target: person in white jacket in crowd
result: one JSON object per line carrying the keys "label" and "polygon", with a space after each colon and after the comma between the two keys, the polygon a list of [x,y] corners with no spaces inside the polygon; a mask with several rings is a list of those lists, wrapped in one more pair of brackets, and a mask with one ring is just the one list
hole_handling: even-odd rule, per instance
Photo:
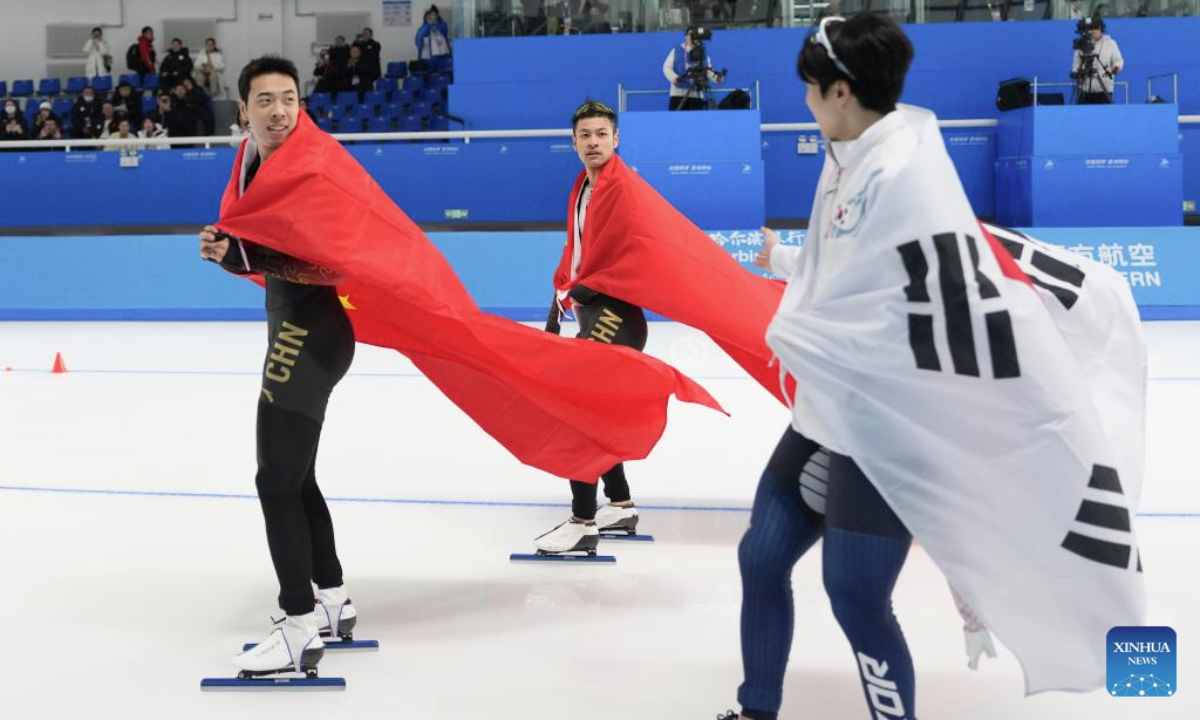
{"label": "person in white jacket in crowd", "polygon": [[205,42],[204,50],[199,53],[194,61],[193,77],[196,83],[209,94],[212,99],[216,100],[224,98],[223,72],[225,68],[225,62],[222,53],[217,46],[214,38],[208,38]]}
{"label": "person in white jacket in crowd", "polygon": [[85,76],[90,79],[99,76],[108,76],[111,72],[111,55],[109,45],[103,38],[103,30],[99,27],[94,27],[91,32],[91,36],[83,46],[82,51],[86,54],[85,69]]}

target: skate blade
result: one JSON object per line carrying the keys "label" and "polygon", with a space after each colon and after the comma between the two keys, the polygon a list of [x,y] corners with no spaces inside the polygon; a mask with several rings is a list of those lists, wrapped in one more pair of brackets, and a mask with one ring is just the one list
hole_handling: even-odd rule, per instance
{"label": "skate blade", "polygon": [[523,554],[515,553],[510,556],[510,562],[562,563],[609,564],[616,564],[616,556],[606,555],[593,555],[543,554]]}
{"label": "skate blade", "polygon": [[654,542],[655,539],[653,535],[628,534],[623,532],[607,532],[601,531],[598,536],[603,540],[633,541],[636,542]]}
{"label": "skate blade", "polygon": [[344,678],[270,677],[245,679],[237,678],[206,678],[201,681],[201,691],[319,691],[345,691],[346,683]]}
{"label": "skate blade", "polygon": [[[324,639],[324,648],[327,650],[344,652],[353,651],[378,651],[380,646],[379,641],[371,640],[332,641],[328,639]],[[248,651],[256,647],[257,643],[248,643],[243,645],[243,652]]]}

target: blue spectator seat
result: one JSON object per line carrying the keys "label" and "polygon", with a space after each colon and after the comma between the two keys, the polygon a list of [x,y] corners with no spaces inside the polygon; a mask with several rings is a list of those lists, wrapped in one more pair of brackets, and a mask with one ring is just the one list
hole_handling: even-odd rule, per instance
{"label": "blue spectator seat", "polygon": [[433,57],[431,60],[431,69],[435,72],[449,72],[452,68],[452,56],[447,55]]}
{"label": "blue spectator seat", "polygon": [[70,117],[75,102],[69,98],[57,98],[52,101],[52,112],[59,117],[65,119]]}
{"label": "blue spectator seat", "polygon": [[337,123],[338,133],[359,133],[363,131],[363,121],[354,117],[352,113]]}
{"label": "blue spectator seat", "polygon": [[329,107],[329,116],[332,121],[340,121],[347,117],[346,106],[339,104],[335,104]]}
{"label": "blue spectator seat", "polygon": [[355,122],[361,124],[370,121],[375,115],[374,108],[366,105],[356,105],[348,116]]}
{"label": "blue spectator seat", "polygon": [[67,93],[76,94],[80,93],[88,84],[88,78],[81,76],[72,76],[67,79],[66,90]]}
{"label": "blue spectator seat", "polygon": [[393,78],[379,78],[375,84],[375,90],[389,95],[395,93],[398,88],[397,80]]}
{"label": "blue spectator seat", "polygon": [[380,108],[381,116],[393,121],[398,121],[404,114],[404,109],[399,103],[389,103]]}
{"label": "blue spectator seat", "polygon": [[309,97],[309,108],[319,116],[327,114],[333,101],[330,93],[322,92],[314,92]]}
{"label": "blue spectator seat", "polygon": [[377,90],[375,91],[371,91],[364,94],[363,104],[371,108],[376,108],[386,103],[386,97],[384,92]]}
{"label": "blue spectator seat", "polygon": [[113,81],[111,76],[97,76],[92,78],[91,84],[94,90],[98,93],[107,93],[113,91]]}
{"label": "blue spectator seat", "polygon": [[410,106],[414,101],[414,96],[412,92],[407,90],[400,90],[394,97],[396,103],[404,107]]}
{"label": "blue spectator seat", "polygon": [[416,76],[411,76],[404,79],[403,88],[406,91],[412,92],[415,94],[424,89],[424,77]]}
{"label": "blue spectator seat", "polygon": [[38,85],[38,94],[46,96],[61,94],[62,88],[61,80],[57,78],[42,78]]}
{"label": "blue spectator seat", "polygon": [[39,111],[39,107],[42,100],[38,98],[30,98],[26,104],[24,112],[27,126],[29,126],[32,130],[32,123]]}
{"label": "blue spectator seat", "polygon": [[436,115],[430,118],[430,130],[442,132],[449,130],[449,122],[447,118],[439,115]]}
{"label": "blue spectator seat", "polygon": [[413,104],[411,110],[411,114],[423,118],[430,116],[432,113],[431,104],[425,101],[421,101]]}
{"label": "blue spectator seat", "polygon": [[0,97],[8,96],[8,89],[7,82],[0,80]]}
{"label": "blue spectator seat", "polygon": [[147,73],[138,86],[140,89],[147,90],[157,90],[159,86],[159,75],[156,73]]}
{"label": "blue spectator seat", "polygon": [[136,88],[139,84],[139,82],[137,74],[121,74],[119,77],[119,82],[125,82]]}
{"label": "blue spectator seat", "polygon": [[400,132],[419,132],[423,129],[421,118],[412,114],[402,117],[400,124]]}
{"label": "blue spectator seat", "polygon": [[34,85],[33,80],[17,80],[13,82],[12,95],[18,97],[24,97],[31,96],[34,91]]}
{"label": "blue spectator seat", "polygon": [[386,77],[394,79],[397,79],[406,77],[408,73],[407,66],[407,62],[400,61],[398,62],[391,62],[387,63],[387,68]]}
{"label": "blue spectator seat", "polygon": [[316,124],[320,129],[328,133],[333,133],[334,125],[332,120],[326,117],[318,117]]}
{"label": "blue spectator seat", "polygon": [[375,117],[370,120],[368,128],[370,132],[377,133],[384,133],[391,132],[392,126],[392,122],[390,118],[380,116],[382,117]]}
{"label": "blue spectator seat", "polygon": [[146,94],[141,97],[141,105],[143,114],[148,114],[155,111],[157,104],[156,96],[152,94]]}

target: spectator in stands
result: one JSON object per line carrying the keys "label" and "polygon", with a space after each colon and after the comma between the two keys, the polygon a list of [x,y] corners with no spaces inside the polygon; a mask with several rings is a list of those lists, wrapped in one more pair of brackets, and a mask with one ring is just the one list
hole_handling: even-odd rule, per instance
{"label": "spectator in stands", "polygon": [[154,30],[149,26],[145,26],[137,42],[137,48],[136,63],[130,65],[130,69],[137,73],[139,77],[139,84],[143,82],[147,74],[154,73],[157,66],[156,57],[156,52],[153,45],[154,39]]}
{"label": "spectator in stands", "polygon": [[1078,104],[1111,104],[1115,75],[1123,70],[1124,62],[1119,48],[1115,40],[1104,33],[1105,27],[1104,21],[1099,15],[1078,21],[1080,26],[1086,29],[1094,43],[1094,57],[1086,64],[1080,50],[1074,50],[1071,77],[1076,81],[1078,90]]}
{"label": "spectator in stands", "polygon": [[342,83],[341,89],[357,91],[361,103],[364,93],[372,89],[375,81],[379,76],[363,57],[361,47],[357,44],[350,47],[350,57]]}
{"label": "spectator in stands", "polygon": [[53,115],[49,115],[43,122],[37,136],[37,140],[62,140],[63,136],[58,118]]}
{"label": "spectator in stands", "polygon": [[361,50],[361,62],[366,73],[374,78],[382,76],[381,61],[381,45],[373,37],[373,30],[369,27],[365,27],[353,45]]}
{"label": "spectator in stands", "polygon": [[119,115],[115,112],[115,108],[111,100],[104,100],[101,105],[100,113],[96,121],[93,138],[105,139],[115,133],[120,119],[128,117],[124,115]]}
{"label": "spectator in stands", "polygon": [[191,110],[199,122],[204,136],[212,136],[215,132],[215,119],[208,94],[190,78],[184,78],[181,84],[185,89],[185,96]]}
{"label": "spectator in stands", "polygon": [[76,100],[71,112],[72,134],[73,138],[93,138],[97,136],[97,126],[100,113],[100,102],[95,93],[94,89],[89,85],[84,87],[80,95]]}
{"label": "spectator in stands", "polygon": [[30,135],[36,138],[40,137],[44,124],[50,119],[54,119],[56,126],[60,123],[59,118],[53,114],[51,104],[44,100],[39,106],[39,111],[34,120]]}
{"label": "spectator in stands", "polygon": [[142,95],[140,91],[134,89],[130,83],[122,81],[118,86],[112,98],[114,113],[123,114],[129,118],[133,127],[140,127],[143,113],[142,114],[141,99]]}
{"label": "spectator in stands", "polygon": [[164,58],[159,70],[160,80],[159,84],[161,90],[170,90],[185,77],[190,77],[194,68],[188,48],[184,47],[180,38],[173,38],[168,52]]}
{"label": "spectator in stands", "polygon": [[436,5],[432,5],[424,14],[424,22],[415,35],[415,41],[418,51],[418,59],[428,59],[450,55],[451,51],[448,28],[445,22],[441,17]]}
{"label": "spectator in stands", "polygon": [[698,62],[689,57],[690,52],[696,45],[695,41],[696,27],[690,27],[685,32],[684,41],[679,47],[673,48],[666,58],[662,66],[663,74],[670,84],[669,110],[696,110],[708,108],[708,102],[696,85],[695,77],[707,73],[709,83],[716,84],[723,82],[724,76],[716,74],[712,69],[712,57],[706,53],[704,61],[706,66],[702,72]]}
{"label": "spectator in stands", "polygon": [[[105,139],[114,140],[126,140],[135,139],[137,136],[132,133],[130,120],[127,117],[121,116],[116,119],[116,131],[104,137]],[[104,151],[119,151],[125,154],[136,154],[138,145],[120,145],[113,143],[104,147]]]}
{"label": "spectator in stands", "polygon": [[613,32],[612,26],[608,21],[606,16],[602,14],[601,6],[597,4],[588,6],[587,13],[587,21],[583,29],[584,34],[609,34]]}
{"label": "spectator in stands", "polygon": [[344,36],[339,35],[335,37],[334,44],[329,49],[330,63],[333,69],[333,74],[339,78],[344,75],[347,66],[349,61],[350,51],[350,46],[347,44]]}
{"label": "spectator in stands", "polygon": [[225,66],[223,55],[217,46],[214,38],[206,38],[205,43],[205,48],[195,59],[195,69],[193,75],[196,84],[206,92],[213,99],[222,99],[224,95],[223,72]]}
{"label": "spectator in stands", "polygon": [[94,27],[91,32],[91,36],[83,47],[83,51],[86,55],[85,68],[85,77],[92,78],[98,76],[106,76],[110,74],[112,69],[112,58],[109,46],[103,38],[103,30],[99,27]]}
{"label": "spectator in stands", "polygon": [[333,93],[340,89],[342,78],[341,71],[332,64],[330,47],[320,50],[319,58],[313,72],[317,81],[314,92]]}
{"label": "spectator in stands", "polygon": [[[173,128],[168,123],[168,128],[172,137],[188,137],[200,135],[200,110],[188,94],[186,85],[182,81],[171,89],[171,99],[172,113],[177,113],[183,126]],[[188,82],[192,82],[189,76]]]}
{"label": "spectator in stands", "polygon": [[242,139],[250,137],[251,133],[250,127],[248,121],[239,113],[238,122],[230,125],[230,134],[232,138],[231,146],[238,147]]}
{"label": "spectator in stands", "polygon": [[[146,139],[163,138],[168,137],[168,131],[159,123],[155,122],[152,115],[143,118],[142,125],[142,129],[137,134],[138,138]],[[155,145],[141,144],[137,146],[139,150],[144,150],[152,147],[156,149],[163,150],[169,149],[169,145]]]}
{"label": "spectator in stands", "polygon": [[172,94],[162,93],[158,97],[158,103],[155,111],[148,116],[155,124],[163,129],[168,137],[190,137],[193,133],[189,128],[188,119],[180,109],[174,106]]}
{"label": "spectator in stands", "polygon": [[3,116],[0,120],[3,124],[4,130],[0,140],[26,140],[28,136],[25,120],[15,100],[10,98],[6,100],[4,105]]}

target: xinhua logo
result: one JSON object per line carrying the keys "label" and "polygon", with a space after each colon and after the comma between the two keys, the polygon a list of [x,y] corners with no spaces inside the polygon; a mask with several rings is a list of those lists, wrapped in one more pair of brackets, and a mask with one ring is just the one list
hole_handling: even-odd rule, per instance
{"label": "xinhua logo", "polygon": [[1113,627],[1107,635],[1107,688],[1110,695],[1116,697],[1170,697],[1176,693],[1176,662],[1177,644],[1175,631],[1169,627]]}

